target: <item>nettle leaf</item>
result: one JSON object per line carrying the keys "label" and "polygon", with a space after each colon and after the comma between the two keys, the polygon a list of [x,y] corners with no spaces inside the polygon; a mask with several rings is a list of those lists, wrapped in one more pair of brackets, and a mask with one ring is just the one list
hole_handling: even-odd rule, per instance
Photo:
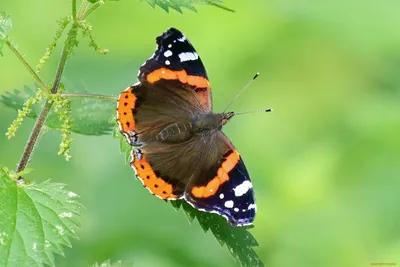
{"label": "nettle leaf", "polygon": [[[181,13],[182,13],[182,11],[181,7],[183,7],[191,10],[197,12],[195,5],[202,4],[204,4],[213,5],[218,7],[229,11],[234,11],[221,5],[222,1],[220,0],[146,0],[146,2],[154,8],[155,8],[156,5],[160,7],[166,11],[167,13],[169,12],[169,8],[171,8]],[[144,0],[140,0],[141,2]]]}
{"label": "nettle leaf", "polygon": [[132,267],[135,266],[131,263],[127,263],[120,261],[118,261],[113,263],[112,264],[110,260],[108,260],[100,264],[96,263],[91,267]]}
{"label": "nettle leaf", "polygon": [[3,52],[2,52],[4,45],[5,41],[0,39],[0,56],[3,56]]}
{"label": "nettle leaf", "polygon": [[[89,0],[87,1],[93,4],[102,1],[100,0]],[[105,1],[109,1],[107,2],[114,1],[112,2],[120,1],[118,0],[102,0]]]}
{"label": "nettle leaf", "polygon": [[244,227],[232,227],[223,217],[216,214],[204,212],[195,209],[183,200],[178,200],[176,201],[170,201],[176,210],[182,207],[189,220],[190,224],[196,217],[204,232],[211,231],[220,244],[222,246],[226,245],[234,259],[240,263],[244,267],[260,267],[265,266],[256,253],[253,248],[259,244],[248,230],[252,228],[252,226]]}
{"label": "nettle leaf", "polygon": [[[119,127],[117,123],[115,123],[115,124],[112,136],[117,139],[119,140],[119,146],[121,154],[123,154],[125,159],[125,163],[128,164],[130,164],[131,160],[131,156],[132,146],[127,142],[126,137],[122,134],[120,132]],[[114,121],[116,121],[116,116],[115,119]]]}
{"label": "nettle leaf", "polygon": [[38,184],[33,183],[27,184],[16,180],[16,175],[12,173],[5,168],[0,168],[0,266],[55,266],[54,253],[63,255],[63,246],[71,246],[70,237],[77,238],[76,234],[76,230],[80,225],[79,221],[81,205],[76,200],[77,195],[72,192],[64,190],[64,185],[59,183],[51,183],[48,181]]}
{"label": "nettle leaf", "polygon": [[[115,119],[113,122],[112,117],[115,113],[116,102],[110,101],[106,101],[98,99],[86,98],[71,98],[71,107],[72,111],[71,115],[71,119],[73,123],[71,131],[77,133],[87,135],[100,135],[109,134],[112,130],[115,124]],[[1,95],[0,102],[4,105],[15,110],[22,109],[24,102],[29,98],[35,96],[35,91],[26,85],[23,91],[17,90],[9,91]],[[45,124],[48,128],[60,130],[63,123],[59,120],[58,113],[50,112]],[[32,110],[27,116],[31,118],[36,119],[42,107],[43,103],[33,105]]]}
{"label": "nettle leaf", "polygon": [[[182,207],[190,223],[192,223],[196,217],[204,232],[211,231],[220,244],[222,246],[226,245],[234,259],[240,263],[244,267],[264,267],[263,263],[256,253],[253,248],[258,245],[258,243],[248,230],[254,226],[240,227],[232,227],[221,215],[199,211],[188,204],[183,200],[178,200],[176,201],[169,201],[171,204],[177,211]],[[120,146],[121,152],[125,154],[125,157],[130,159],[132,148],[129,144],[127,145]],[[120,145],[123,141],[126,145],[127,141],[122,134],[118,134],[120,141]]]}
{"label": "nettle leaf", "polygon": [[12,21],[10,16],[5,14],[4,12],[0,12],[0,54],[2,57],[2,50],[5,43],[12,28]]}
{"label": "nettle leaf", "polygon": [[12,27],[12,21],[10,16],[5,14],[4,12],[0,12],[0,39],[6,39],[11,31]]}

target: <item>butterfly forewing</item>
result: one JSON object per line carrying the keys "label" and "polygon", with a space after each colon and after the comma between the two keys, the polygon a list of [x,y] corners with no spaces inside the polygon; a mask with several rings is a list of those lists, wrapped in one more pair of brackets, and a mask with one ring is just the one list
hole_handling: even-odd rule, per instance
{"label": "butterfly forewing", "polygon": [[165,83],[165,81],[173,81],[176,88],[180,87],[188,90],[192,90],[197,96],[199,101],[206,112],[210,112],[212,108],[211,90],[206,71],[202,62],[196,51],[187,38],[181,32],[174,28],[170,28],[156,39],[157,43],[157,49],[152,57],[143,64],[139,70],[138,79],[143,83]]}

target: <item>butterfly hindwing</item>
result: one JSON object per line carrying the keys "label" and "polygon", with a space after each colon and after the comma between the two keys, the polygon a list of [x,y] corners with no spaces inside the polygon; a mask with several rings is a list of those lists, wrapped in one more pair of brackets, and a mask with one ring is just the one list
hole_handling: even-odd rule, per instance
{"label": "butterfly hindwing", "polygon": [[240,155],[230,142],[228,138],[220,131],[214,139],[210,141],[213,145],[208,152],[203,151],[205,158],[201,165],[200,169],[192,179],[185,192],[185,200],[194,207],[200,210],[217,213],[225,217],[232,225],[237,226],[247,225],[252,223],[255,217],[256,207],[252,185],[248,172]]}

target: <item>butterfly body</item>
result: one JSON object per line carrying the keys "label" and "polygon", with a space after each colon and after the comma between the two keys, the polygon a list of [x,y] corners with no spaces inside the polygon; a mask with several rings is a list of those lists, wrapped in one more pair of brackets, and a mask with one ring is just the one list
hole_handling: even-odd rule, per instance
{"label": "butterfly body", "polygon": [[129,87],[119,95],[117,110],[117,119],[121,131],[133,147],[131,164],[137,176],[151,193],[164,200],[172,200],[183,199],[195,208],[203,211],[217,213],[224,217],[234,226],[250,225],[255,218],[256,208],[252,186],[248,173],[241,157],[231,142],[222,131],[222,127],[234,116],[234,112],[212,113],[211,89],[206,72],[199,56],[185,36],[178,30],[171,28],[157,38],[157,49],[153,56],[142,65],[138,73],[139,83]]}

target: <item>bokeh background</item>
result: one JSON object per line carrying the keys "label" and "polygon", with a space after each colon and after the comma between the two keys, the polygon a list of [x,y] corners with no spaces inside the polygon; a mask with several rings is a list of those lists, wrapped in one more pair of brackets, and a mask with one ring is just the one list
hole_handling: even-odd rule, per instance
{"label": "bokeh background", "polygon": [[[266,265],[272,267],[346,267],[369,266],[375,262],[400,263],[400,1],[374,1],[262,0],[248,1],[226,0],[225,5],[237,11],[233,14],[211,6],[200,6],[197,13],[185,9],[183,15],[173,11],[167,14],[159,8],[153,9],[145,2],[122,0],[118,2],[109,2],[89,17],[99,44],[111,50],[107,56],[100,56],[87,46],[87,40],[81,40],[79,47],[67,65],[63,81],[89,92],[116,95],[127,86],[135,82],[138,68],[152,54],[155,47],[155,37],[171,26],[181,29],[195,46],[207,69],[212,85],[215,111],[222,111],[227,103],[257,71],[261,77],[234,103],[233,110],[239,111],[273,107],[274,113],[237,116],[225,128],[225,133],[230,137],[244,158],[253,181],[258,204],[258,213],[252,233],[261,245],[255,249]],[[225,247],[221,248],[211,233],[204,234],[196,221],[190,226],[183,212],[176,212],[170,205],[152,196],[141,185],[119,151],[118,141],[109,136],[93,137],[73,135],[72,160],[67,163],[57,154],[60,137],[58,132],[46,131],[35,151],[30,167],[36,169],[29,177],[37,181],[48,180],[67,183],[69,189],[78,193],[85,207],[79,240],[74,240],[72,248],[65,251],[66,257],[57,256],[57,266],[89,266],[107,259],[128,261],[139,267],[176,266],[237,266]],[[55,33],[57,19],[70,13],[70,0],[0,0],[0,10],[12,15],[13,23],[12,38],[31,64],[35,65]],[[33,124],[33,120],[26,120],[14,140],[7,141],[4,133],[16,115],[15,111],[0,106],[0,163],[12,168],[17,164]],[[0,58],[0,92],[34,84],[33,80],[15,56],[5,47],[4,57]],[[56,56],[44,66],[42,77],[50,84],[57,64]],[[54,54],[60,54],[60,44]]]}

